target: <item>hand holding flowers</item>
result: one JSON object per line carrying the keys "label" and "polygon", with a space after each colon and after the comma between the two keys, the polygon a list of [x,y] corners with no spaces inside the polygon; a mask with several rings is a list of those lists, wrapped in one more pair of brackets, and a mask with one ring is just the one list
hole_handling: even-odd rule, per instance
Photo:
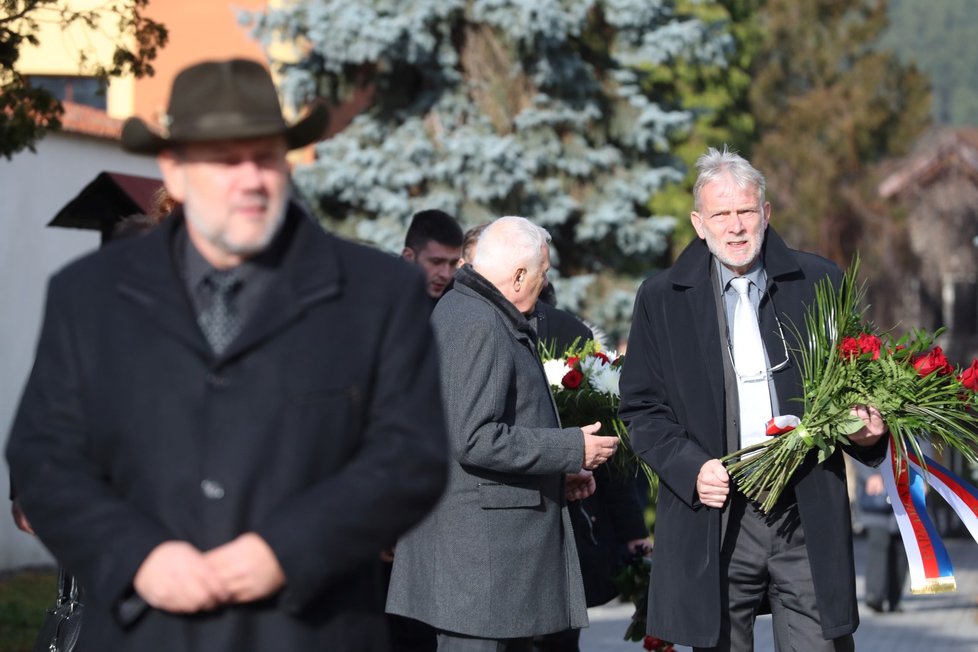
{"label": "hand holding flowers", "polygon": [[[596,341],[588,340],[583,342],[575,341],[562,355],[542,347],[540,352],[545,373],[552,390],[562,423],[566,426],[582,426],[585,436],[585,469],[592,469],[612,457],[620,446],[629,451],[625,427],[617,415],[620,399],[619,382],[624,356],[612,351],[604,352]],[[615,437],[597,437],[598,428],[601,424],[610,429]],[[651,471],[644,462],[631,455],[650,478],[650,483],[655,481]]]}
{"label": "hand holding flowers", "polygon": [[769,440],[734,452],[722,459],[739,490],[760,504],[761,510],[769,512],[806,456],[816,450],[818,463],[826,461],[840,445],[872,445],[887,435],[898,459],[904,462],[908,447],[921,458],[919,438],[939,448],[949,446],[961,452],[966,459],[975,462],[978,448],[978,411],[974,410],[978,380],[978,362],[958,374],[933,341],[939,335],[916,329],[896,340],[890,333],[879,333],[864,319],[861,304],[864,292],[855,280],[859,263],[855,260],[838,288],[826,280],[817,285],[815,302],[806,311],[804,332],[792,325],[800,346],[796,351],[803,383],[803,417],[776,416],[768,426]]}

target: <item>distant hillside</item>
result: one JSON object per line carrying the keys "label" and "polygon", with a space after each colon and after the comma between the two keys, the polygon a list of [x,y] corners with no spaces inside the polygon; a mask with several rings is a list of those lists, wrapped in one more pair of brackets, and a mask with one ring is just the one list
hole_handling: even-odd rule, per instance
{"label": "distant hillside", "polygon": [[978,8],[974,0],[890,0],[890,28],[883,42],[885,47],[894,51],[906,62],[913,62],[931,79],[933,96],[933,116],[936,123],[952,125],[978,125]]}

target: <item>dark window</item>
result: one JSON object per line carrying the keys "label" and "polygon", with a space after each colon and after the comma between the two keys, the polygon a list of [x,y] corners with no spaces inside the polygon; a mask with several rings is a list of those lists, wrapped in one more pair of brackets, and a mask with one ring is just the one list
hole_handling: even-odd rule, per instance
{"label": "dark window", "polygon": [[72,102],[103,110],[107,108],[106,86],[104,82],[96,77],[32,75],[29,82],[34,87],[46,89],[60,100]]}

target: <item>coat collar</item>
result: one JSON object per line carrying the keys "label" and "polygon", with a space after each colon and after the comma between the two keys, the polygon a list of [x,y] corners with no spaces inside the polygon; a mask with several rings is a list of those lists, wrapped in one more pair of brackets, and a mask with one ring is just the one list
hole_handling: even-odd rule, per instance
{"label": "coat collar", "polygon": [[[694,288],[704,285],[710,286],[710,279],[712,256],[704,240],[698,238],[683,251],[672,267],[671,278],[675,285],[690,288]],[[768,278],[768,288],[779,279],[801,274],[802,271],[788,246],[770,225],[766,231],[765,237],[761,252],[761,259]]]}
{"label": "coat collar", "polygon": [[535,334],[527,318],[508,300],[501,293],[496,287],[474,269],[470,264],[466,264],[455,273],[455,285],[457,289],[463,289],[467,293],[477,295],[489,303],[497,310],[512,329],[518,333],[526,335],[530,340],[535,340]]}
{"label": "coat collar", "polygon": [[[275,237],[283,239],[281,258],[276,275],[262,297],[260,307],[245,325],[241,333],[217,361],[231,358],[252,347],[297,317],[312,304],[338,296],[342,291],[344,276],[339,260],[335,238],[324,232],[297,206],[290,205],[280,233]],[[154,319],[163,328],[205,355],[213,355],[197,324],[193,308],[173,252],[173,242],[178,232],[185,228],[183,214],[179,210],[156,229],[132,242],[125,253],[122,273],[117,285],[118,292],[151,311]]]}

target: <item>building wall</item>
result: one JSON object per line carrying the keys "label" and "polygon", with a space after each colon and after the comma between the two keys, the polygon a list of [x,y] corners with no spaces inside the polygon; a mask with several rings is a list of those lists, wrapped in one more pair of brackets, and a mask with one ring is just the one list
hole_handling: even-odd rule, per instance
{"label": "building wall", "polygon": [[[238,23],[238,12],[242,10],[259,11],[267,6],[266,0],[151,0],[145,12],[147,16],[163,24],[169,31],[169,40],[152,64],[156,72],[152,77],[111,79],[108,87],[107,112],[111,117],[124,118],[134,114],[147,119],[154,119],[159,111],[165,107],[173,77],[183,67],[203,59],[241,57],[265,59],[262,48],[248,33],[248,29]],[[61,28],[55,9],[42,9],[35,13],[40,19],[39,45],[23,47],[17,69],[24,74],[64,75],[70,76],[87,74],[79,64],[79,55],[83,52],[90,61],[108,64],[115,47],[115,41],[109,37],[115,31],[117,18],[111,14],[106,14],[99,30],[94,31],[79,23],[66,30]],[[80,10],[96,8],[105,5],[105,0],[63,0],[64,5]]]}
{"label": "building wall", "polygon": [[[23,74],[76,76],[91,74],[91,68],[85,68],[80,62],[81,52],[89,62],[109,65],[116,43],[109,35],[115,33],[117,18],[107,14],[100,25],[100,29],[94,31],[79,21],[66,30],[61,25],[54,7],[42,7],[33,13],[40,27],[38,46],[27,45],[21,48],[16,68]],[[133,79],[114,79],[109,85],[107,99],[107,113],[114,117],[126,117],[133,112]],[[76,10],[89,10],[105,5],[104,0],[65,0],[63,4]]]}
{"label": "building wall", "polygon": [[258,42],[251,38],[246,27],[239,25],[237,16],[240,10],[256,11],[264,8],[268,3],[264,0],[152,0],[148,6],[148,15],[169,29],[169,40],[153,64],[156,72],[153,77],[136,80],[133,113],[151,121],[166,107],[173,78],[177,72],[188,65],[207,59],[242,57],[262,60],[266,58]]}
{"label": "building wall", "polygon": [[[46,283],[49,275],[71,260],[98,247],[99,237],[97,232],[45,227],[56,213],[100,172],[111,171],[159,178],[154,159],[125,154],[114,140],[61,133],[46,137],[38,144],[36,153],[21,152],[10,161],[0,160],[0,194],[4,199],[4,231],[0,243],[0,303],[4,308],[4,317],[0,322],[0,350],[3,362],[0,366],[0,444],[5,446],[16,407],[32,363],[42,314]],[[9,515],[9,503],[4,500],[0,512],[0,570],[50,562],[50,557],[34,538],[16,529]],[[8,469],[5,460],[0,466],[0,491],[6,492],[9,481]]]}

